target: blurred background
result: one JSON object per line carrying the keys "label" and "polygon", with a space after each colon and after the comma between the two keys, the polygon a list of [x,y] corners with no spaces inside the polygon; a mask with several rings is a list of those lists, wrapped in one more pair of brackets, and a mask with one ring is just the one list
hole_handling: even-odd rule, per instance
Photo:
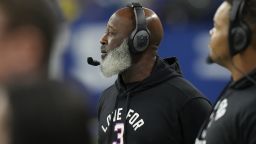
{"label": "blurred background", "polygon": [[[159,54],[162,58],[167,57],[176,56],[179,60],[184,76],[194,84],[207,97],[213,102],[219,94],[224,86],[230,78],[229,73],[224,69],[216,65],[207,65],[205,61],[209,51],[208,46],[209,36],[209,32],[213,24],[212,20],[215,11],[223,0],[139,0],[143,5],[155,11],[161,19],[164,26],[165,35],[159,50]],[[99,67],[93,67],[87,64],[87,57],[90,56],[100,60],[100,45],[99,40],[105,29],[107,21],[114,11],[122,7],[133,0],[58,0],[61,8],[68,22],[64,25],[59,35],[59,39],[56,45],[57,48],[53,56],[51,63],[51,68],[50,72],[52,77],[56,79],[69,79],[86,92],[90,93],[89,102],[92,115],[96,117],[97,107],[97,103],[100,97],[100,93],[114,82],[115,77],[109,78],[104,78],[101,74]]]}

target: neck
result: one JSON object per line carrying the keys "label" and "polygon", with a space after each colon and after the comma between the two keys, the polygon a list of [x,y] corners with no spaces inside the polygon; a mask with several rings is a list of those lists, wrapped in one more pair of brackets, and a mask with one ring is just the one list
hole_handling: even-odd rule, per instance
{"label": "neck", "polygon": [[156,56],[155,53],[150,53],[152,54],[145,54],[141,56],[139,60],[128,69],[121,74],[122,78],[124,82],[125,83],[129,83],[141,81],[148,77],[151,73],[154,66],[156,60]]}
{"label": "neck", "polygon": [[232,75],[233,80],[236,81],[240,79],[249,73],[256,68],[256,62],[255,64],[256,58],[256,50],[255,50],[252,48],[247,48],[247,50],[240,54],[236,54],[238,55],[234,56],[232,62],[234,64],[231,64],[229,69]]}

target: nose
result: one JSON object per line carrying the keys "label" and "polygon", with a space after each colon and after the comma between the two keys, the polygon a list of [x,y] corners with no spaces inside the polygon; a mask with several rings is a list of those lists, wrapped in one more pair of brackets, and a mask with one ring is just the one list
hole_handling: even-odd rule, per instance
{"label": "nose", "polygon": [[107,45],[107,43],[108,43],[106,34],[104,34],[101,38],[100,43],[103,45]]}

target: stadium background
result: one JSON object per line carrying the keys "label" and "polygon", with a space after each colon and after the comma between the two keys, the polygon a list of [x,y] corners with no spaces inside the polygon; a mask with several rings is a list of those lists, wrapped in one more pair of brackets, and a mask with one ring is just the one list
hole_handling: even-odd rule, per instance
{"label": "stadium background", "polygon": [[[164,26],[165,35],[159,50],[160,57],[165,57],[176,56],[179,60],[184,76],[189,80],[209,98],[213,103],[224,86],[230,78],[229,73],[224,69],[215,64],[211,65],[207,65],[205,61],[209,50],[208,46],[209,36],[209,31],[212,26],[212,21],[214,13],[222,0],[141,0],[140,2],[146,7],[154,10],[160,17]],[[62,79],[69,79],[75,81],[77,85],[91,95],[88,99],[92,114],[96,116],[97,103],[102,91],[114,82],[115,77],[109,78],[104,78],[100,72],[99,67],[92,67],[87,64],[87,57],[91,56],[96,59],[100,59],[100,45],[99,40],[102,34],[104,33],[106,24],[109,18],[115,10],[126,5],[131,0],[59,0],[62,9],[68,22],[69,23],[63,25],[63,29],[61,30],[58,43],[56,44],[57,50],[54,54],[51,66],[51,74],[53,78]]]}

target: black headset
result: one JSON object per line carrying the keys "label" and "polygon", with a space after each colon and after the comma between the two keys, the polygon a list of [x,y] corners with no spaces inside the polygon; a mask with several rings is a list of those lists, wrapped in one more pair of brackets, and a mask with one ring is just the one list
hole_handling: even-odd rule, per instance
{"label": "black headset", "polygon": [[[251,41],[252,37],[252,33],[250,28],[248,24],[243,20],[245,4],[246,0],[234,0],[233,3],[231,11],[230,21],[229,36],[229,45],[230,53],[232,57],[237,54],[245,50],[249,45]],[[235,66],[236,70],[240,72],[242,74],[250,81],[255,85],[256,85],[256,81],[250,76],[248,74],[244,74],[242,71],[233,64],[233,66]]]}
{"label": "black headset", "polygon": [[133,8],[135,17],[135,21],[136,23],[135,28],[130,35],[128,41],[129,48],[130,52],[134,53],[135,54],[140,53],[144,51],[145,51],[149,44],[150,36],[150,32],[147,27],[147,24],[143,7],[142,6],[140,3],[132,3],[127,6]]}
{"label": "black headset", "polygon": [[251,41],[252,33],[248,25],[244,20],[243,17],[244,13],[245,1],[247,0],[234,0],[233,3],[231,11],[230,19],[229,36],[229,45],[230,53],[232,57],[237,54],[245,50],[249,45]]}

